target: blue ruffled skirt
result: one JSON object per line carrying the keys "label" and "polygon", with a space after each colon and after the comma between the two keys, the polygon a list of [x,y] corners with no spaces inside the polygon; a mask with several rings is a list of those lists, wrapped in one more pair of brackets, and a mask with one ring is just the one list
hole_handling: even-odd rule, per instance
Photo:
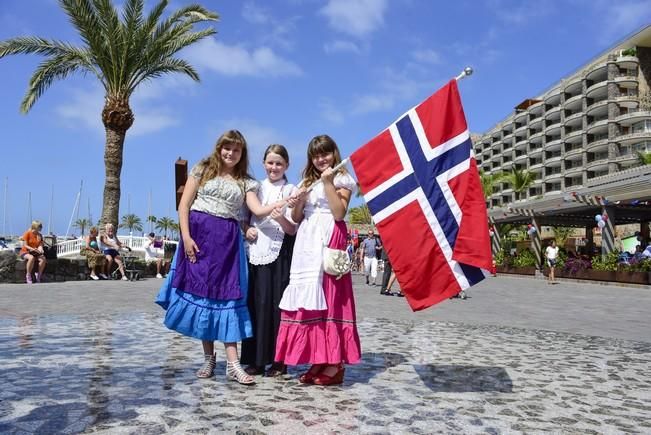
{"label": "blue ruffled skirt", "polygon": [[242,237],[240,235],[239,248],[239,274],[241,293],[242,298],[234,300],[218,300],[196,296],[179,289],[171,287],[176,271],[177,256],[184,253],[178,249],[173,258],[170,271],[161,287],[155,302],[166,310],[164,322],[165,326],[184,335],[207,341],[236,342],[252,337],[252,326],[247,305],[248,279],[248,265]]}

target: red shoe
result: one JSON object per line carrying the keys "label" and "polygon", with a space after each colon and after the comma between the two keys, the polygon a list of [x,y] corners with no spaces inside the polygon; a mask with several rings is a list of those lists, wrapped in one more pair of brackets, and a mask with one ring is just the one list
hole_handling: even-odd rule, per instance
{"label": "red shoe", "polygon": [[332,385],[338,385],[343,383],[345,371],[345,367],[342,365],[338,367],[338,371],[332,376],[325,375],[324,373],[320,373],[312,380],[315,385],[327,386]]}
{"label": "red shoe", "polygon": [[317,377],[324,367],[325,366],[318,364],[320,365],[312,365],[308,371],[302,374],[299,378],[299,382],[302,383],[306,384],[310,384],[314,383],[314,379]]}

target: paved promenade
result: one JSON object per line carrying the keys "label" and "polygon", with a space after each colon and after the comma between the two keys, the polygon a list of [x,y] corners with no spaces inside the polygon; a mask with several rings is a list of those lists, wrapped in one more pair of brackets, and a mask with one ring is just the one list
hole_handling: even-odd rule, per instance
{"label": "paved promenade", "polygon": [[403,298],[379,296],[379,287],[369,287],[355,274],[355,290],[363,355],[363,363],[348,368],[343,386],[325,388],[302,385],[295,378],[305,367],[292,368],[284,379],[259,378],[257,386],[246,387],[225,381],[223,351],[218,352],[217,377],[200,381],[193,376],[201,358],[200,343],[167,330],[161,323],[163,311],[152,302],[161,281],[152,279],[135,282],[76,282],[33,285],[0,285],[0,433],[270,433],[651,433],[651,289],[568,283],[551,286],[541,280],[505,277],[491,278],[468,291],[468,300],[453,299],[422,312],[412,313]]}

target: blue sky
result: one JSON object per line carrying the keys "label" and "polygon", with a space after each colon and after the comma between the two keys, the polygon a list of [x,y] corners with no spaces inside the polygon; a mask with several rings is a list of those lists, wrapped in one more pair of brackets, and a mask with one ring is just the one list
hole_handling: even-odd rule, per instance
{"label": "blue sky", "polygon": [[[476,73],[459,84],[470,129],[482,133],[507,116],[522,99],[535,96],[630,33],[651,22],[651,0],[541,0],[534,2],[523,0],[283,0],[265,1],[201,0],[202,5],[220,14],[216,35],[181,54],[200,71],[201,84],[180,75],[170,76],[140,89],[131,99],[136,120],[125,141],[120,215],[130,212],[146,218],[151,191],[153,215],[175,217],[173,163],[180,155],[192,164],[211,152],[217,137],[226,129],[235,128],[243,132],[251,149],[251,172],[259,178],[264,176],[261,160],[264,148],[271,143],[283,143],[290,151],[289,180],[296,182],[305,163],[306,144],[315,134],[331,134],[345,154],[349,154],[470,64]],[[32,216],[48,223],[52,188],[54,196],[51,230],[64,235],[82,179],[84,183],[79,217],[100,216],[104,177],[103,156],[104,134],[100,116],[104,93],[92,77],[78,77],[54,84],[26,116],[18,112],[30,76],[41,59],[36,56],[14,56],[0,59],[1,178],[0,233],[5,226],[3,210],[7,209],[6,232],[20,233],[29,225],[28,200],[31,191]],[[55,0],[2,0],[0,7],[0,40],[23,35],[35,35],[79,43],[76,34]],[[192,2],[173,0],[168,11]],[[4,183],[8,178],[8,201],[4,202]]]}

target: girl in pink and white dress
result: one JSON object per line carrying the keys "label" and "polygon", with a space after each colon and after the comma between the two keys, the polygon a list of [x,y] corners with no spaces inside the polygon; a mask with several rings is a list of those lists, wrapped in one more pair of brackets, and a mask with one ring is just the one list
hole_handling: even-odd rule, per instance
{"label": "girl in pink and white dress", "polygon": [[[340,278],[323,273],[323,246],[346,250],[347,230],[344,220],[351,195],[356,185],[354,179],[344,171],[335,174],[332,168],[342,160],[336,144],[327,134],[312,139],[308,147],[308,161],[303,173],[301,188],[288,202],[292,207],[292,218],[294,222],[300,223],[296,238],[290,272],[290,282],[284,292],[280,303],[281,321],[277,339],[275,360],[289,365],[312,364],[309,370],[300,376],[300,382],[322,385],[342,384],[345,370],[344,364],[358,364],[362,355],[357,328],[352,282],[350,272]],[[308,194],[305,190],[320,179],[322,183],[316,184]]]}

